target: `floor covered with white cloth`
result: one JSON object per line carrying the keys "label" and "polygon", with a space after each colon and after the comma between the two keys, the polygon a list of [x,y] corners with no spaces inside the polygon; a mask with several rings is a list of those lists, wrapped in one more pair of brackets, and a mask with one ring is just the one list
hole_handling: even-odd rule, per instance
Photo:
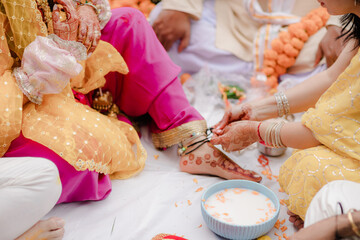
{"label": "floor covered with white cloth", "polygon": [[[201,194],[210,186],[225,179],[212,176],[187,174],[179,170],[179,159],[177,155],[175,146],[165,151],[159,151],[154,148],[151,141],[151,136],[147,128],[142,128],[142,136],[141,140],[148,153],[148,157],[145,168],[139,175],[126,180],[113,180],[113,189],[109,197],[102,201],[61,204],[56,206],[45,218],[55,216],[63,218],[66,222],[64,240],[108,240],[150,240],[159,233],[175,234],[191,240],[210,240],[222,239],[211,231],[206,225],[202,217],[200,208]],[[217,82],[220,77],[203,70],[185,85],[188,96],[192,104],[200,111],[211,126],[223,116],[224,106],[217,90]],[[242,152],[230,154],[234,161],[244,168],[254,170],[264,178],[261,183],[273,190],[277,195],[279,199],[287,199],[286,194],[279,191],[280,187],[275,178],[269,179],[261,173],[264,169],[257,161],[260,152],[253,146]],[[279,220],[284,222],[279,229],[273,228],[267,235],[274,239],[284,239],[283,234],[290,236],[295,231],[288,219],[285,206],[281,205]],[[280,166],[290,155],[292,150],[288,148],[283,156],[269,158],[273,175],[278,175]],[[228,78],[232,81],[237,78]]]}

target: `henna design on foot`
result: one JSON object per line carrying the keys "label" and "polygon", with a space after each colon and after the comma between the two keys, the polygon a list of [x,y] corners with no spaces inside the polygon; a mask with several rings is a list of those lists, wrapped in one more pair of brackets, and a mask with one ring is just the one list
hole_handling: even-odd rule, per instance
{"label": "henna design on foot", "polygon": [[207,143],[202,146],[191,154],[182,156],[181,158],[180,165],[181,170],[189,173],[196,174],[204,174],[215,175],[227,179],[243,179],[260,182],[263,178],[253,171],[244,169],[230,159],[211,144]]}

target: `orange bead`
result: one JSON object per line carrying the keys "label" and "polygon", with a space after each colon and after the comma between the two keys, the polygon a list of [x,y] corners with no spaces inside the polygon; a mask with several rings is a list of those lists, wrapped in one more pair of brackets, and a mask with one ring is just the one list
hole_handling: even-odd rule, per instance
{"label": "orange bead", "polygon": [[299,50],[301,50],[303,48],[304,44],[304,42],[303,42],[299,39],[295,37],[294,36],[291,40],[291,42],[290,42],[293,47]]}
{"label": "orange bead", "polygon": [[304,29],[303,23],[301,22],[297,22],[299,23],[290,24],[288,27],[288,31],[289,33],[292,37],[295,36],[294,33],[296,31],[299,29]]}
{"label": "orange bead", "polygon": [[285,44],[290,42],[291,38],[291,36],[289,32],[285,31],[281,31],[279,34],[279,39]]}
{"label": "orange bead", "polygon": [[263,65],[267,67],[275,67],[276,65],[276,61],[274,60],[265,59],[264,62],[264,64]]}
{"label": "orange bead", "polygon": [[276,60],[278,56],[278,53],[275,51],[271,49],[267,49],[266,51],[265,49],[264,56],[265,58],[269,60]]}
{"label": "orange bead", "polygon": [[311,19],[313,22],[313,24],[317,25],[318,28],[320,28],[324,26],[322,19],[318,16],[316,15],[312,15]]}
{"label": "orange bead", "polygon": [[283,52],[283,48],[284,46],[281,40],[277,38],[275,39],[271,42],[271,46],[273,50],[277,52],[279,54],[281,54]]}
{"label": "orange bead", "polygon": [[288,55],[282,54],[280,55],[279,56],[277,62],[279,65],[285,68],[288,68],[292,66],[295,62],[295,58],[291,57],[286,56]]}
{"label": "orange bead", "polygon": [[286,68],[282,67],[278,65],[275,67],[275,70],[276,74],[281,75],[286,73]]}
{"label": "orange bead", "polygon": [[269,77],[268,76],[266,83],[266,85],[270,87],[271,88],[276,88],[278,84],[278,80],[277,76],[273,75]]}
{"label": "orange bead", "polygon": [[323,23],[323,25],[327,25],[326,24],[330,16],[326,9],[324,8],[319,8],[315,10],[315,13],[322,19]]}
{"label": "orange bead", "polygon": [[270,67],[265,67],[262,72],[267,76],[269,76],[273,74],[274,74],[275,71],[274,68]]}
{"label": "orange bead", "polygon": [[301,40],[301,41],[306,42],[308,40],[309,36],[305,31],[304,29],[299,29],[301,28],[297,29],[292,32],[294,36]]}
{"label": "orange bead", "polygon": [[304,23],[305,30],[309,36],[310,36],[316,33],[319,29],[317,25],[313,23],[310,19],[309,19],[301,21]]}
{"label": "orange bead", "polygon": [[299,50],[295,49],[290,43],[286,44],[285,43],[284,50],[285,54],[289,56],[290,57],[294,57],[296,58],[299,54]]}

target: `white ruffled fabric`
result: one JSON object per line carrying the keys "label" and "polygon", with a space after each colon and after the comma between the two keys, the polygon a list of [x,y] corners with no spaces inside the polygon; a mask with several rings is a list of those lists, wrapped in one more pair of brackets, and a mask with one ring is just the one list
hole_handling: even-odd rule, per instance
{"label": "white ruffled fabric", "polygon": [[86,59],[86,48],[80,43],[72,41],[64,41],[55,35],[51,35],[47,37],[38,36],[34,41],[25,48],[21,64],[21,67],[13,69],[13,73],[20,88],[30,101],[38,104],[42,104],[42,98],[44,94],[56,94],[61,92],[69,82],[71,78],[76,76],[82,71],[82,66],[76,61]]}

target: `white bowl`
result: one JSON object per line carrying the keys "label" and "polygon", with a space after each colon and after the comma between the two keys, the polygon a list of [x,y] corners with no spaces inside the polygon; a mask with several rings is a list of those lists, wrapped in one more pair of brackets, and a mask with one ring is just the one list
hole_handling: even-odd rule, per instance
{"label": "white bowl", "polygon": [[[213,185],[203,193],[202,198],[201,205],[201,209],[202,215],[208,227],[215,233],[223,237],[230,239],[236,240],[240,240],[255,239],[265,234],[271,230],[275,224],[278,218],[280,209],[280,203],[278,198],[275,193],[263,185],[255,182],[244,180],[228,180]],[[219,220],[210,215],[205,208],[205,203],[208,198],[217,192],[230,188],[241,188],[253,190],[263,194],[271,200],[274,204],[276,211],[274,215],[269,219],[259,224],[241,225],[230,224]]]}

